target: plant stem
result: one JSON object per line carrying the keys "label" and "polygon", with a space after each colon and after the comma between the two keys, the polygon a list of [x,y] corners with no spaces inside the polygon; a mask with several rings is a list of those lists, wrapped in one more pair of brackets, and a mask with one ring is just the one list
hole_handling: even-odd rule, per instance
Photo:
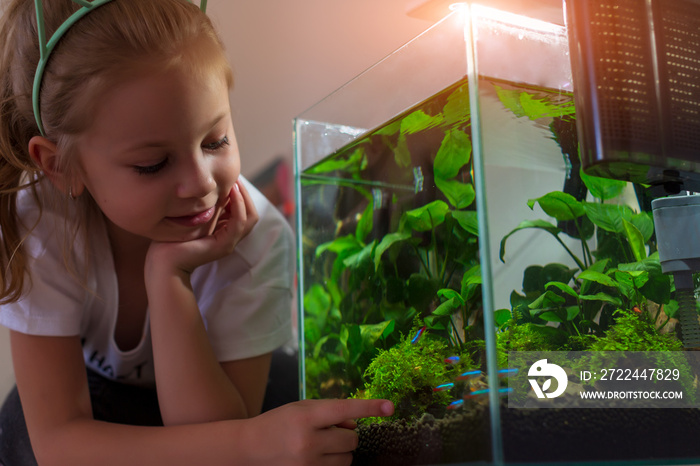
{"label": "plant stem", "polygon": [[460,338],[458,330],[451,316],[449,319],[451,325],[453,329],[455,338],[458,343],[457,347],[461,348],[463,343]]}
{"label": "plant stem", "polygon": [[581,271],[586,270],[585,266],[581,261],[566,245],[563,241],[558,235],[554,235],[557,240],[576,263],[578,267],[579,267]]}
{"label": "plant stem", "polygon": [[665,321],[657,328],[657,331],[659,331],[669,322],[670,318],[670,317],[667,316]]}
{"label": "plant stem", "polygon": [[581,336],[581,335],[576,325],[573,321],[574,320],[570,321],[571,324],[579,337]]}
{"label": "plant stem", "polygon": [[413,245],[414,250],[421,263],[422,266],[426,272],[427,275],[430,276],[430,270],[424,259],[421,254],[420,251],[416,245]]}
{"label": "plant stem", "polygon": [[586,253],[587,248],[587,244],[584,237],[580,223],[577,218],[573,219],[573,220],[580,239],[582,248],[584,264],[585,268],[587,269],[589,265],[592,261],[589,261],[589,257]]}
{"label": "plant stem", "polygon": [[[654,317],[653,323],[655,323],[658,319],[663,308],[663,304],[660,304],[658,308],[655,316]],[[667,320],[668,322],[668,319]]]}

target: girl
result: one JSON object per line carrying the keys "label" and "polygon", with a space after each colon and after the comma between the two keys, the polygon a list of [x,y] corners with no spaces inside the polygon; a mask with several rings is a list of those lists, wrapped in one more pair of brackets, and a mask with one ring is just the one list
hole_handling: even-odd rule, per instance
{"label": "girl", "polygon": [[[15,0],[6,7],[0,31],[0,156],[0,323],[10,328],[14,368],[22,413],[4,416],[0,443],[13,445],[0,454],[0,463],[54,465],[121,465],[348,464],[357,441],[352,418],[392,414],[391,403],[381,400],[329,400],[296,402],[259,415],[272,351],[289,338],[289,306],[294,264],[292,234],[282,218],[242,177],[228,100],[232,77],[218,38],[205,14],[185,0],[45,1]],[[65,34],[43,51],[42,44],[77,10],[87,14],[64,24]],[[22,450],[24,419],[32,446]],[[18,399],[9,396],[4,411],[20,407]]]}

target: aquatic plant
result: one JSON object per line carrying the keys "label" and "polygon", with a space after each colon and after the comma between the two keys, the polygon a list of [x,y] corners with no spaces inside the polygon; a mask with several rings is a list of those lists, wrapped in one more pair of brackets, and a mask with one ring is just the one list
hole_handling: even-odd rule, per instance
{"label": "aquatic plant", "polygon": [[[467,85],[463,84],[450,89],[442,98],[427,102],[353,143],[305,172],[301,186],[342,191],[343,198],[336,203],[353,207],[335,213],[339,220],[332,240],[316,244],[306,229],[304,239],[304,260],[313,283],[304,293],[305,332],[307,387],[317,386],[310,377],[336,381],[330,393],[347,395],[361,385],[363,372],[380,349],[391,347],[399,341],[399,335],[409,333],[415,317],[423,318],[434,338],[443,337],[450,346],[461,346],[465,334],[478,334],[481,305],[481,279],[478,257],[478,231],[471,174],[471,142],[469,134],[469,106]],[[391,169],[384,168],[381,174],[386,182],[373,184],[375,165],[387,157],[393,162]],[[381,147],[383,157],[376,157],[377,146]],[[312,392],[310,396],[323,396],[329,393]]]}
{"label": "aquatic plant", "polygon": [[614,324],[608,330],[604,336],[594,338],[589,347],[590,351],[648,351],[652,352],[683,351],[683,344],[672,334],[664,334],[660,333],[648,312],[620,309],[616,311],[617,317]]}
{"label": "aquatic plant", "polygon": [[444,414],[446,407],[450,404],[461,389],[454,381],[460,374],[476,367],[469,354],[457,354],[441,339],[436,339],[432,334],[420,335],[420,327],[414,327],[413,332],[390,349],[380,351],[365,371],[365,386],[354,395],[358,398],[377,398],[388,399],[394,402],[395,408],[394,416],[387,418],[371,418],[363,421],[367,423],[375,422],[379,423],[399,419],[410,421],[417,420],[426,412],[436,415]]}
{"label": "aquatic plant", "polygon": [[[527,202],[532,209],[536,203],[549,215],[560,221],[573,221],[580,226],[585,219],[597,228],[589,233],[580,235],[582,258],[573,253],[561,238],[562,230],[546,220],[524,221],[502,239],[500,258],[504,261],[507,238],[521,230],[531,228],[542,230],[555,237],[579,268],[570,268],[561,264],[549,264],[545,266],[532,266],[525,270],[523,282],[523,295],[514,292],[510,297],[517,323],[529,322],[553,326],[568,335],[577,336],[593,333],[600,336],[614,320],[613,313],[618,309],[647,309],[649,301],[666,307],[667,314],[672,315],[678,304],[672,298],[672,280],[661,271],[658,253],[647,254],[647,247],[653,249],[653,221],[647,212],[636,213],[629,206],[621,204],[604,204],[605,196],[620,192],[622,187],[617,181],[588,177],[582,174],[584,182],[594,196],[604,196],[597,202],[580,201],[561,192],[554,192]],[[598,236],[597,249],[592,250],[588,242],[595,232]]]}

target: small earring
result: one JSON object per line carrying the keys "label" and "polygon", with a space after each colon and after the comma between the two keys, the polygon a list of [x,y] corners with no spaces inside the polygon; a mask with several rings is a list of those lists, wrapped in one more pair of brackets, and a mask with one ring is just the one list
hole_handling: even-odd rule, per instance
{"label": "small earring", "polygon": [[74,201],[75,199],[75,198],[72,192],[72,186],[69,186],[68,192],[68,196],[71,201]]}

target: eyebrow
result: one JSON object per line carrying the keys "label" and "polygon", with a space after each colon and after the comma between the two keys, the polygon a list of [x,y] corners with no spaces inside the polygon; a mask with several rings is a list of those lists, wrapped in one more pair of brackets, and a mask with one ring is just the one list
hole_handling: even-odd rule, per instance
{"label": "eyebrow", "polygon": [[[154,140],[144,140],[132,145],[127,146],[124,150],[124,152],[133,152],[139,150],[145,149],[160,148],[166,147],[170,144],[166,141]],[[205,134],[210,131],[225,118],[229,112],[222,112],[212,119],[210,123],[206,125],[204,125],[202,133]]]}

